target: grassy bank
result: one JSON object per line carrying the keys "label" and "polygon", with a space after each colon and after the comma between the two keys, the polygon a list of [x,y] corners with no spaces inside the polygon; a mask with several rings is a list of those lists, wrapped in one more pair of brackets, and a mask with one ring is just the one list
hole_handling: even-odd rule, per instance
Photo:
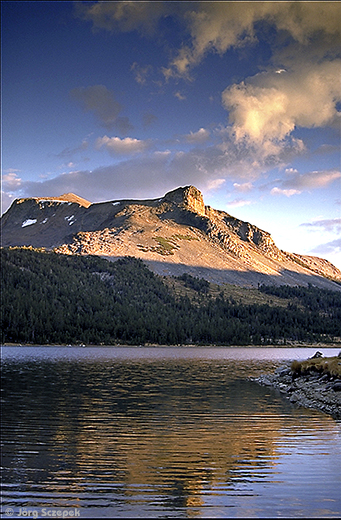
{"label": "grassy bank", "polygon": [[333,377],[341,377],[341,357],[339,353],[339,356],[329,357],[324,357],[312,358],[301,362],[296,360],[292,362],[291,367],[293,374],[297,376],[315,372],[322,374],[326,374]]}

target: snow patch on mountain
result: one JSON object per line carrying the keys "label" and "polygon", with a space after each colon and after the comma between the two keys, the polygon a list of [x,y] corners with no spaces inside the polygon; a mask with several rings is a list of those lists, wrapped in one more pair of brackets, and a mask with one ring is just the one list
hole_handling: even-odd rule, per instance
{"label": "snow patch on mountain", "polygon": [[22,228],[28,226],[35,224],[37,221],[37,219],[28,219],[24,221],[21,226]]}

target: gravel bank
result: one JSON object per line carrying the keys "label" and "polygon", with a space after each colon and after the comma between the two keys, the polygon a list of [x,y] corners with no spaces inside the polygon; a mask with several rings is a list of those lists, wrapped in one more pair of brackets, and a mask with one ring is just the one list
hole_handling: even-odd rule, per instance
{"label": "gravel bank", "polygon": [[257,378],[252,379],[263,386],[268,386],[276,388],[288,399],[294,404],[301,406],[318,410],[331,415],[336,419],[341,419],[341,378],[330,377],[328,374],[323,374],[316,372],[311,372],[297,376],[292,371],[290,367],[291,363],[288,363],[277,368],[273,374],[264,374]]}

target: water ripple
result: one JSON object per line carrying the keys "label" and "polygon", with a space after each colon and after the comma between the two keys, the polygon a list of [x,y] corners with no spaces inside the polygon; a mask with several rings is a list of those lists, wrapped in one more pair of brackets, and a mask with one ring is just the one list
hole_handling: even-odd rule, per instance
{"label": "water ripple", "polygon": [[[322,413],[295,407],[274,390],[256,385],[246,378],[282,363],[289,349],[272,349],[267,359],[261,349],[239,349],[221,349],[122,349],[69,349],[33,349],[31,358],[25,351],[5,357],[3,368],[2,458],[3,472],[2,502],[18,512],[20,508],[59,508],[78,507],[82,517],[162,517],[187,518],[191,516],[233,517],[237,516],[340,517],[341,506],[339,493],[341,482],[340,424]],[[290,348],[290,355],[295,358],[300,354]]]}

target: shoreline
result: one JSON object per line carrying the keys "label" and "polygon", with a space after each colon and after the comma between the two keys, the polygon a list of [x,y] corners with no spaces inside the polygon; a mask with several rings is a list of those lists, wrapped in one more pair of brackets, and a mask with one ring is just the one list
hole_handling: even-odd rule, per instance
{"label": "shoreline", "polygon": [[[287,399],[294,405],[317,410],[332,416],[334,419],[341,420],[341,380],[340,376],[332,376],[326,373],[314,371],[309,371],[298,375],[293,373],[290,362],[280,366],[271,374],[264,374],[251,380],[263,386],[271,387],[276,389]],[[339,363],[341,365],[341,357]]]}
{"label": "shoreline", "polygon": [[294,349],[301,348],[312,348],[317,349],[322,348],[337,349],[341,348],[341,342],[325,343],[319,342],[314,344],[301,342],[292,342],[284,344],[255,345],[257,344],[240,345],[204,344],[206,345],[198,344],[142,344],[138,345],[130,344],[51,344],[15,343],[6,342],[0,344],[0,348],[3,347],[61,347],[66,348],[83,347],[97,347],[116,348],[120,347],[145,348],[172,348],[176,347],[187,348],[257,348],[261,349],[266,348],[281,348],[286,349],[290,348]]}

